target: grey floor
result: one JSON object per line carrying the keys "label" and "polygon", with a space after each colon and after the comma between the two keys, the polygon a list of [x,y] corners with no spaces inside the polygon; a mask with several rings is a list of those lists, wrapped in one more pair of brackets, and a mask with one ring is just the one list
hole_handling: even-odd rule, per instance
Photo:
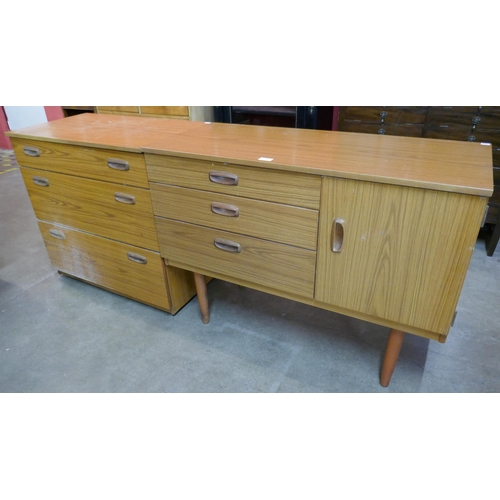
{"label": "grey floor", "polygon": [[216,280],[209,284],[211,323],[201,324],[196,298],[174,316],[60,275],[51,267],[19,170],[0,171],[0,392],[38,393],[55,392],[187,392],[312,392],[500,392],[500,248],[493,257],[486,257],[483,240],[478,240],[458,308],[458,317],[445,345],[407,334],[390,387],[379,386],[379,375],[388,329]]}

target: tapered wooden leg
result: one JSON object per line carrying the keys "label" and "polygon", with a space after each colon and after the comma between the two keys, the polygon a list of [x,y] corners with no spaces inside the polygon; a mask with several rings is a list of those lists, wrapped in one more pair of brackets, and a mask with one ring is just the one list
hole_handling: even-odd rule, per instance
{"label": "tapered wooden leg", "polygon": [[393,329],[390,330],[382,369],[380,382],[383,387],[387,387],[389,384],[397,362],[404,337],[404,332]]}
{"label": "tapered wooden leg", "polygon": [[206,324],[209,323],[210,319],[208,299],[207,288],[206,283],[205,276],[197,273],[193,273],[194,275],[195,283],[199,305],[201,314],[202,322]]}

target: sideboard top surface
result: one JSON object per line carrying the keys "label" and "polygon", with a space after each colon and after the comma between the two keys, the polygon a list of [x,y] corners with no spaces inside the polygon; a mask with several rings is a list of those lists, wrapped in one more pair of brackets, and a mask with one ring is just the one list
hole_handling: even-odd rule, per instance
{"label": "sideboard top surface", "polygon": [[490,197],[493,191],[492,149],[490,144],[343,132],[200,122],[114,115],[82,114],[7,133],[10,137],[37,139],[105,148],[167,155],[329,176],[348,178]]}

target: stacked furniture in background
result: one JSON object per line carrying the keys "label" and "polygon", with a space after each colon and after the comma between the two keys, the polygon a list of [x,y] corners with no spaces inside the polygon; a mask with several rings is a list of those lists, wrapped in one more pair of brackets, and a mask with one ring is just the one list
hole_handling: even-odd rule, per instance
{"label": "stacked furniture in background", "polygon": [[489,201],[487,213],[484,222],[491,228],[486,237],[486,248],[488,256],[492,256],[500,238],[500,107],[478,106],[461,107],[457,106],[425,107],[413,107],[373,106],[365,107],[349,106],[340,108],[338,130],[341,131],[417,137],[485,143],[491,143],[494,169],[494,192]]}

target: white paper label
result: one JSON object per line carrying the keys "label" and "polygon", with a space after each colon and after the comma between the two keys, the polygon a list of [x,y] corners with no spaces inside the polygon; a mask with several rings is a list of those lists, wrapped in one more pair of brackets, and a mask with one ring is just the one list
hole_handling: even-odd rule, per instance
{"label": "white paper label", "polygon": [[273,161],[273,158],[261,157],[257,159],[260,161],[269,161],[267,162]]}

